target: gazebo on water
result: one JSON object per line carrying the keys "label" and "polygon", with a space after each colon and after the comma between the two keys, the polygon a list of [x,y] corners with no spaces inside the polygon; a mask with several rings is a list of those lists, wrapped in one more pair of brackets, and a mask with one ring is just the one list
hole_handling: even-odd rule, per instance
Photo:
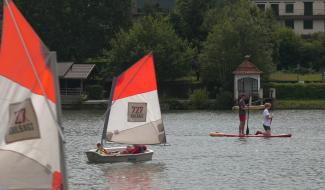
{"label": "gazebo on water", "polygon": [[260,80],[260,76],[263,72],[257,68],[254,64],[249,61],[250,57],[251,56],[245,56],[245,60],[233,71],[234,77],[234,100],[238,100],[238,98],[242,95],[252,96],[253,99],[260,98],[264,97],[263,96],[263,91],[260,86],[261,84]]}

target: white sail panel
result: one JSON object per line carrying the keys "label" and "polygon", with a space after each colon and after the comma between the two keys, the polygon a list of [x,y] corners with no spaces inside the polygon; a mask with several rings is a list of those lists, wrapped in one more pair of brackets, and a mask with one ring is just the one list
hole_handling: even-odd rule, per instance
{"label": "white sail panel", "polygon": [[[52,183],[53,173],[60,170],[59,146],[52,146],[59,144],[58,132],[55,119],[52,114],[56,113],[56,105],[50,101],[49,104],[52,110],[52,113],[51,112],[44,96],[34,94],[28,89],[4,77],[0,76],[0,88],[4,93],[0,93],[0,100],[1,104],[0,109],[0,161],[1,165],[0,176],[0,188],[45,188],[49,189],[52,188]],[[12,142],[8,139],[8,132],[12,122],[18,122],[19,117],[15,114],[10,113],[10,108],[11,106],[21,102],[30,102],[36,115],[37,121],[39,133],[39,137],[35,137],[28,139],[16,139],[16,141]],[[29,116],[22,115],[24,120],[30,120]],[[24,105],[18,105],[20,106],[24,109]]]}
{"label": "white sail panel", "polygon": [[110,113],[107,129],[107,140],[121,143],[136,144],[157,144],[165,142],[165,136],[163,124],[162,122],[157,90],[135,95],[113,101]]}

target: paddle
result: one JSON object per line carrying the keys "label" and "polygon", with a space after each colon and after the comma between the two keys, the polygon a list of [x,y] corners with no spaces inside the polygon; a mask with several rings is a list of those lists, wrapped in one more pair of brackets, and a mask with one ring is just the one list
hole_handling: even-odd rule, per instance
{"label": "paddle", "polygon": [[248,110],[247,123],[246,131],[246,135],[249,135],[249,124],[248,126],[249,118],[249,108]]}
{"label": "paddle", "polygon": [[251,104],[252,98],[250,95],[249,100],[248,110],[247,119],[247,124],[246,131],[246,135],[249,135],[249,124],[248,126],[249,120],[249,107]]}

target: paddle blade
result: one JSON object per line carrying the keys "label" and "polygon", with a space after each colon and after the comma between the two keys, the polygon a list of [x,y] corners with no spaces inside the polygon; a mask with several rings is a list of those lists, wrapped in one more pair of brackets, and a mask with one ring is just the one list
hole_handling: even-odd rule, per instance
{"label": "paddle blade", "polygon": [[246,135],[249,135],[249,129],[247,125],[246,131]]}

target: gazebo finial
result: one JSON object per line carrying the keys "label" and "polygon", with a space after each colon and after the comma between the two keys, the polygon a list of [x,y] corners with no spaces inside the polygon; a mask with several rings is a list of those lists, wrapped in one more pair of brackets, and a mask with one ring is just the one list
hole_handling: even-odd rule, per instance
{"label": "gazebo finial", "polygon": [[250,55],[245,55],[244,57],[246,61],[249,61],[250,57],[252,56]]}

